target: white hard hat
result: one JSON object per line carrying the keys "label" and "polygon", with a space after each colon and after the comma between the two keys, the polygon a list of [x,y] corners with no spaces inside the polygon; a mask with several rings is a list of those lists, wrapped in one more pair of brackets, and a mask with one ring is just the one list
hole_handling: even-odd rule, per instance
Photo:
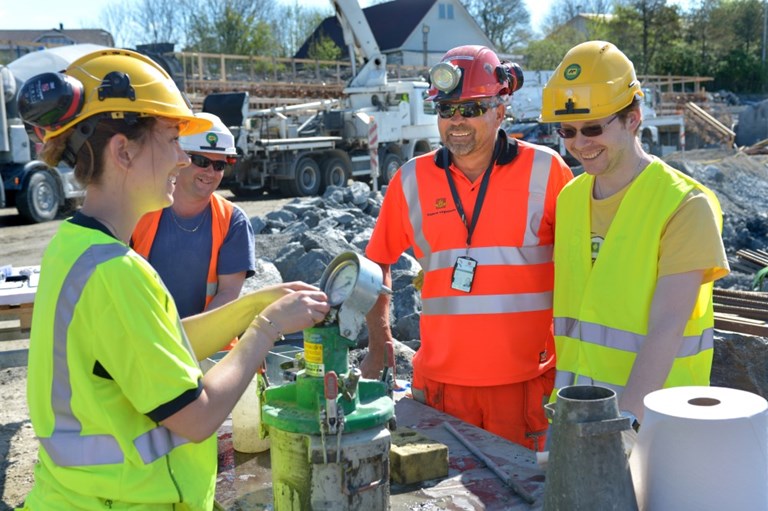
{"label": "white hard hat", "polygon": [[179,137],[179,142],[182,149],[186,151],[218,153],[233,156],[237,155],[234,137],[230,131],[221,120],[218,116],[208,113],[196,113],[195,117],[201,118],[212,122],[212,127],[205,131],[192,135]]}

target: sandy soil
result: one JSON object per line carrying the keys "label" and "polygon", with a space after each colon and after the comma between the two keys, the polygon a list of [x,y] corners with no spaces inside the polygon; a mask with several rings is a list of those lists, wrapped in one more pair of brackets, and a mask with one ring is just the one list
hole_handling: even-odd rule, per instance
{"label": "sandy soil", "polygon": [[[33,469],[37,454],[37,442],[34,437],[26,403],[26,367],[8,362],[8,358],[3,352],[25,348],[29,344],[26,339],[15,341],[0,341],[0,511],[9,511],[22,504],[33,483]],[[29,225],[23,223],[14,208],[0,209],[0,265],[27,266],[40,264],[43,252],[64,217],[48,223]],[[257,200],[234,199],[228,190],[221,190],[222,195],[233,200],[251,217],[264,214],[281,207],[292,199],[266,195]]]}

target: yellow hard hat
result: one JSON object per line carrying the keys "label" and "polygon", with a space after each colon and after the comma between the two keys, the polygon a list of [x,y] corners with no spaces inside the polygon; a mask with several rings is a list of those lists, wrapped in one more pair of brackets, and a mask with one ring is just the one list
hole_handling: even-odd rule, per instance
{"label": "yellow hard hat", "polygon": [[88,54],[75,61],[63,73],[46,73],[30,78],[21,89],[19,97],[19,110],[25,121],[44,130],[44,140],[47,141],[63,133],[80,122],[99,114],[108,114],[112,118],[123,118],[131,115],[160,117],[181,121],[180,135],[189,135],[201,132],[211,127],[211,122],[207,119],[195,117],[187,100],[177,87],[167,72],[151,59],[133,51],[120,49],[105,49]]}
{"label": "yellow hard hat", "polygon": [[587,121],[605,118],[621,110],[632,103],[633,99],[643,95],[633,64],[615,45],[604,41],[589,41],[576,46],[567,53],[543,89],[541,118],[543,122]]}

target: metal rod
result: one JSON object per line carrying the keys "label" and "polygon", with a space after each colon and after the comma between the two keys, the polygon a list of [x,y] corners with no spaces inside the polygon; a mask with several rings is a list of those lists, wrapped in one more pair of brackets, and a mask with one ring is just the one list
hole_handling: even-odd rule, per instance
{"label": "metal rod", "polygon": [[535,498],[526,490],[510,475],[505,472],[486,455],[447,422],[443,422],[444,427],[470,451],[475,456],[479,459],[498,477],[506,484],[518,495],[529,504],[535,503]]}

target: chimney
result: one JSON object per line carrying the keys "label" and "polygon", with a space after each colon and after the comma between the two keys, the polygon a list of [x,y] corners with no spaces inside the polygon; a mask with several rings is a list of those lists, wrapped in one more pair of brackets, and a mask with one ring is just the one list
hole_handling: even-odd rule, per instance
{"label": "chimney", "polygon": [[59,31],[63,31],[63,23],[60,22],[59,25]]}

